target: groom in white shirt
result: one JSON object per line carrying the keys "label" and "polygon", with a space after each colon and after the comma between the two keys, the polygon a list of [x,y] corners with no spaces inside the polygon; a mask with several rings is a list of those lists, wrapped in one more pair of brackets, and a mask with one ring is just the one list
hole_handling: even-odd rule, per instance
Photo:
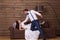
{"label": "groom in white shirt", "polygon": [[24,13],[29,15],[26,16],[26,19],[22,22],[24,23],[28,21],[28,19],[30,19],[32,23],[31,26],[30,30],[31,29],[33,31],[39,30],[40,33],[42,38],[44,39],[42,40],[46,40],[45,37],[45,36],[40,24],[39,23],[37,16],[37,15],[41,17],[42,18],[43,18],[41,14],[39,12],[32,10],[29,11],[28,9],[24,9]]}

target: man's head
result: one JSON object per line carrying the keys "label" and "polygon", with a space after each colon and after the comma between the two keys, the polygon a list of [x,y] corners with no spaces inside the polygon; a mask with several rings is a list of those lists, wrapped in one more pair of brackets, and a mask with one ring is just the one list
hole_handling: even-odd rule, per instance
{"label": "man's head", "polygon": [[28,9],[25,9],[23,10],[26,15],[28,13]]}

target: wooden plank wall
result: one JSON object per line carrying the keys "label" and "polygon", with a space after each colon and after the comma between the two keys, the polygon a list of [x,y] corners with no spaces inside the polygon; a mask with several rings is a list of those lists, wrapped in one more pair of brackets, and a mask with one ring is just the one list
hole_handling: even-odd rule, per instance
{"label": "wooden plank wall", "polygon": [[44,18],[48,20],[50,25],[50,27],[54,28],[55,26],[55,30],[60,30],[60,26],[59,28],[60,24],[60,4],[59,6],[60,0],[0,0],[0,35],[9,35],[9,33],[10,33],[8,29],[9,27],[10,26],[11,26],[13,22],[19,19],[22,20],[25,18],[25,15],[24,15],[22,10],[26,8],[30,9],[34,9],[36,5],[43,5],[47,11],[48,12],[45,12]]}

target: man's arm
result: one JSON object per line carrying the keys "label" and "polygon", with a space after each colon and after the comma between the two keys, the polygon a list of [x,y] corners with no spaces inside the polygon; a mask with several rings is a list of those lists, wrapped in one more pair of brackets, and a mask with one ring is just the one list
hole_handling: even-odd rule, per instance
{"label": "man's arm", "polygon": [[43,20],[41,24],[44,24],[45,22],[43,17],[42,14],[36,11],[34,11],[34,13],[40,16],[42,20]]}
{"label": "man's arm", "polygon": [[41,17],[42,18],[43,18],[42,14],[36,11],[34,11],[34,13]]}
{"label": "man's arm", "polygon": [[21,23],[23,23],[27,22],[29,18],[28,19],[28,15],[27,14],[26,19]]}

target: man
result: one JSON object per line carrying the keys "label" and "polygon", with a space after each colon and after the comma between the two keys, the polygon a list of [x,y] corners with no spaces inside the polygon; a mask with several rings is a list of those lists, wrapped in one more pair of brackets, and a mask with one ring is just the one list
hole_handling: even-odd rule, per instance
{"label": "man", "polygon": [[24,23],[28,21],[28,19],[30,19],[32,23],[31,26],[30,30],[31,29],[33,31],[39,30],[40,34],[41,32],[41,38],[42,36],[43,40],[46,40],[42,29],[40,24],[39,23],[37,16],[37,15],[41,17],[42,19],[43,17],[39,12],[32,10],[29,11],[28,9],[24,9],[24,13],[27,14],[26,19],[22,22]]}

